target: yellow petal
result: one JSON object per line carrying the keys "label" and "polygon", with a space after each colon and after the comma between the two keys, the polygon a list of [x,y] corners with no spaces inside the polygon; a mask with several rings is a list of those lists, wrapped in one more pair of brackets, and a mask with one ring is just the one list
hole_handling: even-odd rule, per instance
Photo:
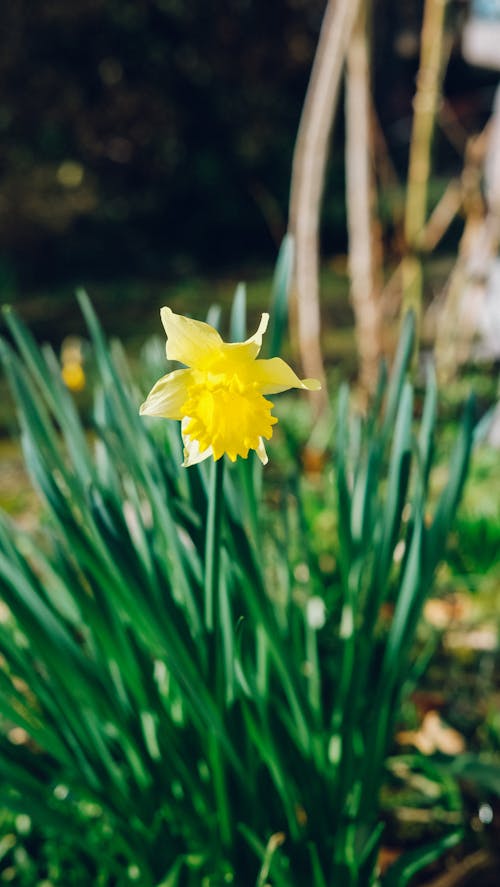
{"label": "yellow petal", "polygon": [[259,353],[262,345],[262,338],[267,329],[269,318],[269,313],[263,313],[257,331],[248,339],[241,343],[223,343],[223,351],[230,354],[232,359],[239,360],[254,360]]}
{"label": "yellow petal", "polygon": [[249,339],[242,343],[237,343],[237,347],[244,349],[248,356],[253,358],[257,356],[260,351],[262,344],[262,339],[267,329],[269,321],[269,313],[263,313],[257,330]]}
{"label": "yellow petal", "polygon": [[184,444],[184,460],[181,467],[188,467],[197,464],[213,455],[213,451],[211,446],[201,452],[198,441],[192,438],[184,432],[191,419],[187,418],[184,418],[181,424],[183,444]]}
{"label": "yellow petal", "polygon": [[321,388],[321,383],[315,379],[300,379],[286,362],[280,358],[276,357],[271,359],[261,360],[256,360],[251,366],[248,371],[249,375],[251,374],[251,380],[257,384],[262,394],[275,394],[293,388],[307,389],[315,392]]}
{"label": "yellow petal", "polygon": [[262,344],[262,339],[267,329],[269,321],[269,313],[263,313],[257,330],[255,334],[245,341],[243,344],[249,344],[253,343],[257,345],[260,351]]}
{"label": "yellow petal", "polygon": [[168,359],[175,360],[190,366],[203,367],[206,358],[212,355],[214,351],[218,350],[223,343],[219,334],[213,327],[208,324],[176,314],[168,307],[163,307],[160,312],[163,325],[167,335],[166,353]]}
{"label": "yellow petal", "polygon": [[192,383],[192,371],[187,368],[169,373],[156,382],[144,403],[140,407],[140,414],[180,420],[183,416],[181,409],[187,398],[189,387]]}

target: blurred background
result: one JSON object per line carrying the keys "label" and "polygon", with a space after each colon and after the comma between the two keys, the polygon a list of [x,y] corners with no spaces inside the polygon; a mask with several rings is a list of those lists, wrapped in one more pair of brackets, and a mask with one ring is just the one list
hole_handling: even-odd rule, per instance
{"label": "blurred background", "polygon": [[[153,330],[166,293],[188,293],[192,312],[233,291],[234,280],[267,281],[286,227],[293,149],[325,5],[323,0],[237,0],[217,2],[170,0],[8,0],[3,5],[0,38],[0,299],[15,304],[37,337],[57,341],[82,329],[73,297],[75,285],[86,285],[107,329],[124,337]],[[379,164],[379,212],[387,267],[401,252],[403,207],[423,4],[414,0],[376,0],[372,13],[372,63],[377,143],[385,161]],[[482,129],[491,111],[498,72],[466,63],[461,52],[461,35],[469,4],[452,0],[447,11],[448,60],[434,141],[430,199],[435,203],[451,178],[462,169],[467,138]],[[342,258],[347,250],[345,209],[343,117],[341,96],[329,160],[322,220],[322,247],[326,266],[334,279],[324,293],[325,304],[338,300],[341,325],[351,322]],[[437,281],[443,278],[442,258],[456,252],[462,221],[458,215],[434,255]]]}

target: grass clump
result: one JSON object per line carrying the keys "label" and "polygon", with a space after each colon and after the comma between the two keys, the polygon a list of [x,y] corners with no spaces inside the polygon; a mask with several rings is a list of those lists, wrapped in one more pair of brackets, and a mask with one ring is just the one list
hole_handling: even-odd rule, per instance
{"label": "grass clump", "polygon": [[[400,705],[422,667],[414,645],[416,627],[460,497],[472,442],[472,405],[468,403],[451,455],[447,480],[431,515],[427,496],[438,395],[433,376],[429,376],[422,418],[415,432],[409,366],[413,342],[413,321],[407,317],[391,378],[382,371],[376,401],[365,420],[351,414],[347,387],[339,391],[334,449],[325,466],[326,496],[336,503],[337,515],[320,547],[312,537],[298,479],[293,492],[261,521],[261,466],[249,458],[226,470],[222,491],[213,484],[207,464],[184,470],[178,428],[164,421],[145,423],[136,412],[148,384],[158,375],[158,349],[152,344],[143,351],[144,388],[139,392],[120,346],[108,347],[87,297],[79,297],[92,342],[96,378],[91,430],[84,428],[51,349],[39,350],[13,313],[7,319],[15,347],[2,343],[2,358],[16,403],[27,467],[43,502],[43,521],[36,535],[22,532],[3,514],[0,521],[0,587],[6,607],[0,625],[0,802],[14,815],[30,815],[35,843],[50,848],[50,859],[40,863],[38,877],[59,884],[85,883],[163,887],[235,884],[239,887],[366,886],[380,882],[377,862],[382,838],[380,791]],[[444,829],[433,844],[392,867],[382,883],[403,887],[419,868],[461,839],[461,824]],[[218,569],[212,628],[204,620],[207,562],[212,563],[216,545]],[[219,496],[222,513],[217,533],[207,520],[211,495]],[[233,328],[243,329],[245,306],[240,292],[233,317]],[[280,348],[281,330],[272,330],[274,354]],[[277,288],[284,293],[287,280],[281,267]],[[283,319],[282,298],[278,292],[275,314]],[[329,552],[333,569],[323,568]]]}

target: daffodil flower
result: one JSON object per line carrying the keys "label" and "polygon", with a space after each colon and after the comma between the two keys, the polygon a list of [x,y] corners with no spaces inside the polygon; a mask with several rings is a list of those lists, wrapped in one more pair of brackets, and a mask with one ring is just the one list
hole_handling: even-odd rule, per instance
{"label": "daffodil flower", "polygon": [[321,384],[315,379],[301,380],[281,358],[257,359],[270,316],[264,313],[255,335],[241,343],[226,343],[212,326],[174,313],[170,308],[164,306],[161,310],[161,319],[167,335],[166,352],[168,359],[184,364],[185,368],[168,373],[157,382],[140,408],[141,415],[157,416],[181,421],[182,436],[184,444],[184,467],[196,464],[211,456],[216,461],[226,453],[233,462],[239,456],[247,458],[250,450],[255,450],[264,465],[268,460],[263,440],[271,438],[277,419],[271,413],[274,404],[264,396],[275,394],[291,388],[318,390]]}

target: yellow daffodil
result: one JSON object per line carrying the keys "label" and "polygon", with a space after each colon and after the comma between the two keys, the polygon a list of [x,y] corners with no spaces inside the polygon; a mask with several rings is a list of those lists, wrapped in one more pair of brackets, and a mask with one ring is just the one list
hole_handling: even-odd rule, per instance
{"label": "yellow daffodil", "polygon": [[82,391],[85,387],[86,380],[85,377],[85,373],[81,364],[76,362],[69,362],[64,364],[61,370],[61,375],[65,384],[71,391],[78,392]]}
{"label": "yellow daffodil", "polygon": [[181,362],[186,368],[168,373],[156,383],[140,409],[141,414],[180,420],[184,445],[184,466],[193,465],[211,456],[217,461],[225,452],[233,462],[238,455],[246,459],[250,450],[255,450],[264,465],[268,461],[263,439],[271,439],[274,424],[278,421],[271,413],[273,403],[264,396],[295,388],[318,390],[321,384],[315,379],[300,380],[294,372],[281,358],[257,359],[269,318],[265,313],[255,334],[243,343],[226,343],[212,326],[176,314],[167,306],[161,309],[161,319],[167,335],[166,352],[168,359]]}
{"label": "yellow daffodil", "polygon": [[64,339],[61,346],[61,375],[65,384],[71,391],[78,392],[82,391],[85,387],[86,382],[85,373],[83,366],[83,352],[81,340],[78,337],[70,336]]}

